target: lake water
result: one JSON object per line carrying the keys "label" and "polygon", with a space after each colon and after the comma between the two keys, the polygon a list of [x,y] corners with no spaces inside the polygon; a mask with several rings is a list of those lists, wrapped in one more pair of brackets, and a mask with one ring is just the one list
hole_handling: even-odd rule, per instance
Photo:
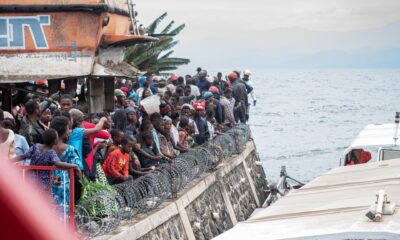
{"label": "lake water", "polygon": [[383,123],[394,122],[395,111],[400,111],[400,69],[380,70],[361,69],[331,70],[253,70],[253,81],[258,99],[256,107],[252,107],[250,123],[257,148],[268,178],[277,182],[279,177],[280,167],[285,164],[289,176],[305,182],[309,181],[330,169],[339,165],[340,156],[360,130],[370,123]]}

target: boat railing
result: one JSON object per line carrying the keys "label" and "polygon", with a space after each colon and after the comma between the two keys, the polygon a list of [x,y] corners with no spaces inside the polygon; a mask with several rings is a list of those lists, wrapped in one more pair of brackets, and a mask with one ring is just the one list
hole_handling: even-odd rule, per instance
{"label": "boat railing", "polygon": [[[37,166],[17,165],[17,169],[21,170],[22,174],[22,181],[31,181],[35,182],[39,185],[46,195],[50,195],[53,199],[53,194],[52,190],[57,184],[55,180],[55,171],[60,171],[62,177],[61,181],[63,185],[60,190],[64,191],[62,195],[64,204],[57,206],[57,211],[61,205],[62,221],[65,225],[69,224],[70,228],[75,230],[75,176],[74,169],[65,169],[59,168],[52,166]],[[69,190],[67,191],[68,187],[65,180],[67,179],[69,173]],[[42,178],[41,176],[47,176]]]}

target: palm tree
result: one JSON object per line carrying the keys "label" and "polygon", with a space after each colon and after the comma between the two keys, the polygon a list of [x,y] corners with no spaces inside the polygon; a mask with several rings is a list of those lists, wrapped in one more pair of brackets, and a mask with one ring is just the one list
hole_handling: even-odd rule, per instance
{"label": "palm tree", "polygon": [[185,25],[184,23],[173,29],[172,28],[175,22],[171,21],[158,35],[155,32],[158,26],[168,14],[164,13],[155,20],[145,29],[145,33],[151,36],[156,36],[160,39],[157,41],[144,44],[139,44],[128,48],[125,54],[125,61],[135,67],[150,74],[154,73],[158,74],[161,72],[176,70],[179,66],[187,64],[191,61],[184,58],[170,57],[175,52],[171,49],[180,42],[173,38],[184,29]]}

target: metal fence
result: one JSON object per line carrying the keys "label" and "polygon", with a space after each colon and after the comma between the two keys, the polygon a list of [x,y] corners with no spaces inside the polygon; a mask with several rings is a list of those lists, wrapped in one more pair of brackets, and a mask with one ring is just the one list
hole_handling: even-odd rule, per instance
{"label": "metal fence", "polygon": [[180,191],[186,187],[191,181],[207,171],[213,170],[221,163],[227,160],[230,156],[243,152],[250,137],[250,129],[248,125],[242,124],[231,129],[219,136],[201,146],[191,149],[187,152],[179,155],[175,158],[171,164],[162,164],[152,173],[130,181],[119,184],[113,185],[116,190],[116,194],[105,192],[99,194],[88,200],[93,203],[101,201],[111,209],[117,204],[118,210],[103,214],[97,218],[89,217],[87,207],[77,206],[77,216],[79,216],[79,227],[80,231],[87,235],[91,236],[102,235],[115,229],[119,224],[121,220],[134,217],[136,213],[144,213],[156,208],[169,198],[173,197]]}
{"label": "metal fence", "polygon": [[[57,207],[56,211],[61,212],[62,219],[61,221],[65,223],[70,225],[71,229],[75,229],[75,205],[74,201],[75,197],[74,195],[75,191],[75,176],[74,169],[63,169],[52,166],[35,166],[17,165],[22,172],[22,177],[24,181],[28,179],[40,185],[45,194],[53,196],[55,187],[59,187],[64,191],[61,195],[64,199],[60,199],[62,203],[55,201]],[[56,176],[55,172],[57,171],[61,174],[57,174],[60,178],[61,186],[56,186],[57,184],[54,178]]]}

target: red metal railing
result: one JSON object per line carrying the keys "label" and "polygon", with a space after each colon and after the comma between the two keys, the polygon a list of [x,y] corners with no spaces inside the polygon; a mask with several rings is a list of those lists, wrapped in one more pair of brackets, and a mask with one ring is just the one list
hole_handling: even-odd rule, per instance
{"label": "red metal railing", "polygon": [[75,184],[75,175],[74,170],[73,168],[69,169],[64,169],[51,166],[35,166],[17,165],[19,169],[20,169],[24,172],[22,172],[23,176],[23,180],[25,180],[25,172],[28,171],[31,173],[37,173],[33,175],[37,175],[35,176],[39,178],[39,171],[49,171],[50,186],[49,193],[51,194],[52,189],[51,191],[52,179],[53,171],[59,170],[62,171],[68,171],[70,180],[69,185],[69,224],[71,228],[71,229],[75,229],[75,224],[74,220],[75,216]]}

